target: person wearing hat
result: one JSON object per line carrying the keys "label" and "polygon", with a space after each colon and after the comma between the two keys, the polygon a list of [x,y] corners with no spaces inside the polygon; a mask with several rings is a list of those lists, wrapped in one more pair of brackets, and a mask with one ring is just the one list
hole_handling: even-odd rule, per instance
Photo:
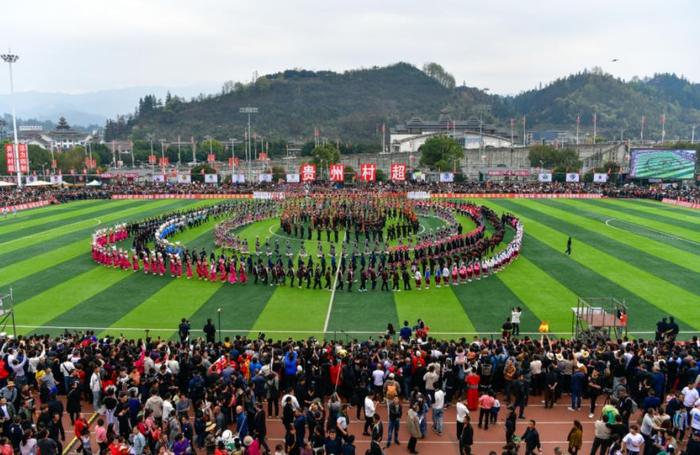
{"label": "person wearing hat", "polygon": [[399,383],[395,378],[395,374],[393,373],[389,373],[388,377],[383,386],[383,394],[385,398],[387,406],[391,404],[395,398],[399,396],[401,392],[401,387]]}
{"label": "person wearing hat", "polygon": [[11,380],[7,382],[6,386],[0,389],[0,397],[6,399],[10,403],[14,405],[17,401],[18,396],[18,392],[15,386],[15,383]]}

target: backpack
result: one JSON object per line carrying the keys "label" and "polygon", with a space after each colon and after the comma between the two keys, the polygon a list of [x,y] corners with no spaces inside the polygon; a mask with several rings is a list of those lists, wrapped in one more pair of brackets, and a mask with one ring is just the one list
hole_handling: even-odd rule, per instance
{"label": "backpack", "polygon": [[490,376],[492,375],[493,365],[489,362],[485,362],[481,364],[482,377],[483,376]]}
{"label": "backpack", "polygon": [[386,397],[390,399],[396,398],[397,394],[397,388],[395,384],[390,384],[388,385],[387,386]]}

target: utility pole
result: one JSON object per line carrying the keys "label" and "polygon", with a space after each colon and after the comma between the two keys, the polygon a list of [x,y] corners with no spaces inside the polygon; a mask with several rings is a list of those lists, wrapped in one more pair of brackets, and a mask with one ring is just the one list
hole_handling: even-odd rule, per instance
{"label": "utility pole", "polygon": [[[150,149],[150,156],[154,156],[153,137],[153,135],[149,135]],[[151,165],[152,169],[152,175],[156,174],[155,173],[155,163],[154,161]]]}
{"label": "utility pole", "polygon": [[510,120],[510,139],[511,145],[510,143],[511,149],[514,145],[514,128],[515,120],[516,119],[512,118]]}
{"label": "utility pole", "polygon": [[178,136],[178,141],[177,139],[178,145],[178,168],[181,164],[181,139],[179,135]]}
{"label": "utility pole", "polygon": [[19,158],[19,148],[15,106],[14,97],[14,86],[12,65],[18,61],[19,57],[17,54],[13,54],[9,50],[7,54],[1,54],[0,57],[5,62],[9,64],[10,88],[11,104],[13,125],[14,141],[13,153],[16,168],[17,186],[20,189],[22,185],[22,176]]}
{"label": "utility pole", "polygon": [[661,124],[662,128],[661,135],[661,143],[663,144],[665,140],[665,124],[666,118],[665,114],[661,114]]}
{"label": "utility pole", "polygon": [[646,119],[646,118],[643,114],[641,120],[640,139],[640,141],[643,145],[644,141],[644,130]]}
{"label": "utility pole", "polygon": [[235,145],[236,139],[234,138],[228,138],[231,143],[231,169],[232,183],[233,181],[233,177],[235,173]]}
{"label": "utility pole", "polygon": [[579,139],[580,121],[580,114],[577,114],[576,121],[576,145],[579,145]]}
{"label": "utility pole", "polygon": [[693,125],[691,128],[691,144],[694,144],[695,132],[696,126],[698,125]]}
{"label": "utility pole", "polygon": [[162,139],[160,140],[161,144],[161,169],[163,174],[165,175],[165,157],[166,139]]}
{"label": "utility pole", "polygon": [[523,147],[525,147],[527,146],[526,133],[526,117],[524,114],[522,118],[523,136]]}
{"label": "utility pole", "polygon": [[594,112],[593,115],[593,142],[594,146],[596,144],[597,134],[597,112]]}
{"label": "utility pole", "polygon": [[196,143],[193,137],[194,136],[191,136],[191,140],[192,158],[192,164],[195,165],[197,164],[196,155]]}
{"label": "utility pole", "polygon": [[251,144],[251,115],[259,112],[257,107],[246,106],[248,107],[242,107],[239,109],[239,113],[247,114],[248,118],[247,132],[246,149],[246,157],[247,179],[250,180],[250,162],[252,153]]}

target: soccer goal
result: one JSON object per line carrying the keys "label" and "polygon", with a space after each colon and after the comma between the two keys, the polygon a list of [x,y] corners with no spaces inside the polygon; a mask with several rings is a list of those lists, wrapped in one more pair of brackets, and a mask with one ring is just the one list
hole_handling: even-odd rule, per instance
{"label": "soccer goal", "polygon": [[12,335],[16,338],[16,328],[13,308],[14,302],[12,287],[8,292],[4,292],[0,291],[0,332],[7,333],[7,326],[10,322],[12,325]]}
{"label": "soccer goal", "polygon": [[578,297],[576,307],[572,307],[572,333],[576,339],[584,341],[592,341],[608,339],[616,339],[627,336],[628,314],[628,309],[624,299],[620,300],[613,297]]}

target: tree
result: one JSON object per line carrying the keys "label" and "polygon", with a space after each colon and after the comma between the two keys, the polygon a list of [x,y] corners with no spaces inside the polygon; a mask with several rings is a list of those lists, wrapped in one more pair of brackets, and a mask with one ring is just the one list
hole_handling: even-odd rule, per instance
{"label": "tree", "polygon": [[338,163],[340,160],[340,153],[333,145],[327,144],[321,144],[313,149],[311,154],[312,158],[312,162],[316,165],[319,170],[328,169],[329,165],[333,163]]}
{"label": "tree", "polygon": [[200,164],[193,167],[191,171],[191,178],[193,182],[200,182],[200,183],[204,181],[204,174],[217,174],[216,170],[207,164]]}
{"label": "tree", "polygon": [[582,164],[578,156],[578,152],[572,149],[557,149],[549,145],[537,145],[530,148],[528,156],[530,162],[533,167],[553,168],[559,167],[567,169],[579,169]]}
{"label": "tree", "polygon": [[436,80],[442,85],[446,88],[453,89],[456,85],[454,77],[449,73],[440,65],[436,63],[432,62],[431,63],[427,63],[423,66],[423,70],[425,74],[432,78]]}
{"label": "tree", "polygon": [[463,150],[459,144],[452,138],[445,136],[436,136],[428,139],[419,149],[421,153],[420,164],[424,166],[428,166],[431,170],[438,171],[448,171],[453,169],[456,163],[463,158]]}
{"label": "tree", "polygon": [[[59,153],[57,158],[58,166],[63,173],[69,173],[72,168],[77,173],[82,173],[82,170],[85,166],[86,151],[84,147],[80,146],[77,146],[69,150],[65,151]],[[99,166],[99,156],[93,153],[93,157],[96,161]]]}
{"label": "tree", "polygon": [[30,170],[38,172],[42,170],[42,164],[44,165],[43,169],[50,169],[51,163],[51,157],[50,152],[36,145],[29,144],[28,151],[29,164]]}
{"label": "tree", "polygon": [[221,89],[221,94],[224,95],[234,92],[235,88],[235,84],[234,81],[230,80],[224,82]]}
{"label": "tree", "polygon": [[284,180],[286,177],[286,171],[284,167],[280,166],[272,166],[271,172],[272,172],[273,177],[273,181],[276,182],[280,180]]}
{"label": "tree", "polygon": [[210,151],[216,155],[217,160],[222,160],[224,157],[224,151],[225,149],[223,144],[219,141],[215,139],[209,139],[202,141],[198,148],[198,149],[206,154],[210,154]]}

